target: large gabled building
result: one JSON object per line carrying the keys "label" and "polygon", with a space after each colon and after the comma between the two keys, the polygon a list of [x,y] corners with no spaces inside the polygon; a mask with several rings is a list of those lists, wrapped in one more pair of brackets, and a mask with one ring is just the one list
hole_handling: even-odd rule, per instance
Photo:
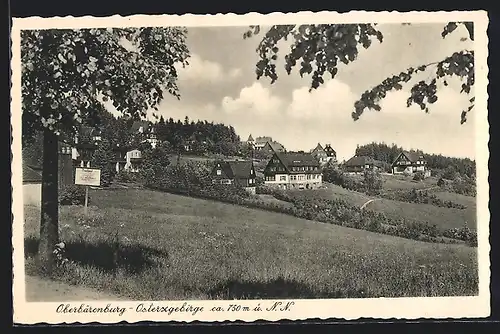
{"label": "large gabled building", "polygon": [[264,169],[264,185],[276,187],[282,189],[315,189],[322,186],[322,175],[320,163],[311,153],[297,153],[287,152],[283,153],[275,152]]}

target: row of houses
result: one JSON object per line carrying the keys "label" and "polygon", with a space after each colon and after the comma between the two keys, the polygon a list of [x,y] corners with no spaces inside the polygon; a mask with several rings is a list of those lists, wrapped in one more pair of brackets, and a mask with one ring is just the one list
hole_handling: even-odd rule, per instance
{"label": "row of houses", "polygon": [[[320,162],[310,153],[280,152],[274,152],[266,166],[263,173],[264,177],[264,184],[282,189],[316,189],[322,186],[322,175]],[[256,180],[256,174],[255,167],[252,160],[248,161],[220,161],[216,163],[211,173],[212,183],[223,184],[236,184],[243,187],[249,191],[255,194]]]}
{"label": "row of houses", "polygon": [[[428,168],[426,160],[422,154],[415,152],[402,151],[396,158],[391,165],[391,173],[395,175],[408,174],[412,174],[418,172],[422,172],[426,178],[430,175],[430,171]],[[346,172],[354,174],[361,173],[367,170],[383,170],[385,167],[385,163],[368,156],[358,156],[356,155],[344,163],[343,166]]]}
{"label": "row of houses", "polygon": [[[314,154],[318,152],[313,150],[309,153],[297,152],[275,152],[269,160],[263,172],[264,180],[265,185],[285,190],[290,189],[317,189],[321,187],[323,182],[322,169],[325,163]],[[256,184],[256,173],[253,161],[225,161],[223,162],[217,162],[211,174],[212,178],[212,183],[225,184],[237,184],[254,193]],[[400,153],[392,164],[392,173],[396,175],[406,173],[412,174],[416,172],[423,172],[426,177],[431,175],[423,155],[412,152],[404,151]],[[346,162],[342,166],[346,172],[354,174],[363,172],[366,170],[377,170],[384,167],[383,163],[367,156],[354,156]]]}

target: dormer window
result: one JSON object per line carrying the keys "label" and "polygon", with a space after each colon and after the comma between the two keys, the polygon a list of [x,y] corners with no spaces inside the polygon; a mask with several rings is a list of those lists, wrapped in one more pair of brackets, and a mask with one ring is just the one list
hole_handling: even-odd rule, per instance
{"label": "dormer window", "polygon": [[219,175],[220,176],[221,175],[221,171],[219,168],[216,172],[218,176]]}

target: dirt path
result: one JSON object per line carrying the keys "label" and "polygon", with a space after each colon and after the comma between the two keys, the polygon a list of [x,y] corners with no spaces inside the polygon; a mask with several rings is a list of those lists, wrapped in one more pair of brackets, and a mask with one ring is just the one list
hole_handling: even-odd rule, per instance
{"label": "dirt path", "polygon": [[44,302],[67,301],[79,301],[102,300],[117,300],[124,299],[107,293],[98,292],[99,291],[67,284],[60,282],[44,279],[39,277],[26,275],[26,301],[31,302]]}
{"label": "dirt path", "polygon": [[362,210],[369,204],[374,201],[379,200],[381,199],[378,198],[374,198],[376,199],[371,199],[364,203],[360,208]]}

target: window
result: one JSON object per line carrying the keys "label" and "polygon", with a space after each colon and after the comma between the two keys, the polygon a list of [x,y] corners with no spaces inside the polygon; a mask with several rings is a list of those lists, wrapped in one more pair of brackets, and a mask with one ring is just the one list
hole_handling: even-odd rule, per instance
{"label": "window", "polygon": [[270,171],[276,171],[276,167],[270,167]]}
{"label": "window", "polygon": [[249,184],[253,184],[254,179],[253,181],[253,179],[249,179]]}
{"label": "window", "polygon": [[293,175],[290,177],[292,181],[295,181],[296,180],[296,176],[294,175]]}
{"label": "window", "polygon": [[286,181],[286,176],[280,176],[280,181]]}
{"label": "window", "polygon": [[252,176],[254,172],[253,169],[251,169],[250,173]]}
{"label": "window", "polygon": [[311,174],[308,174],[307,177],[308,180],[312,179],[311,178]]}
{"label": "window", "polygon": [[220,176],[221,174],[221,170],[219,168],[216,173],[218,173],[216,174]]}

